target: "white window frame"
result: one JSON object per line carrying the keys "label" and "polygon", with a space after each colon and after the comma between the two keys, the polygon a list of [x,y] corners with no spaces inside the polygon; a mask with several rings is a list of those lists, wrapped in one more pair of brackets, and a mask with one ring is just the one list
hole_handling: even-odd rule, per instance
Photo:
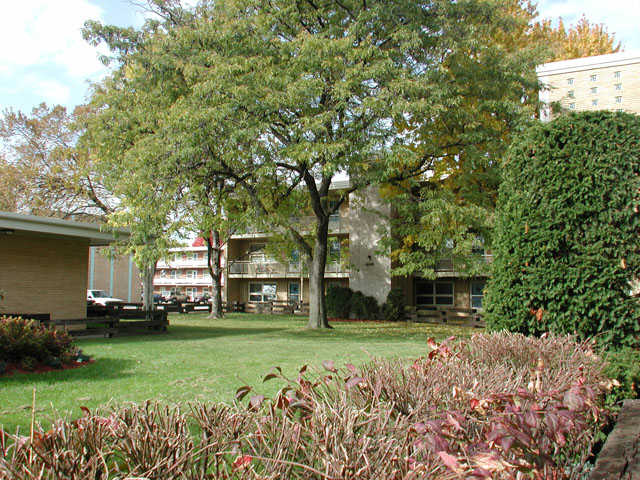
{"label": "white window frame", "polygon": [[177,271],[176,269],[171,269],[169,273],[169,277],[174,280],[178,278]]}
{"label": "white window frame", "polygon": [[[469,303],[470,307],[471,308],[479,310],[483,310],[483,306],[477,307],[473,305],[473,301],[474,297],[477,298],[479,297],[481,301],[481,306],[483,301],[484,296],[484,290],[486,287],[486,280],[474,280],[470,282],[469,290],[470,304]],[[473,288],[474,284],[478,284],[480,283],[484,284],[483,291],[482,295],[474,295],[473,292]]]}
{"label": "white window frame", "polygon": [[616,79],[620,79],[621,77],[621,71],[617,71],[615,72],[614,73],[614,78]]}
{"label": "white window frame", "polygon": [[593,99],[592,102],[592,106],[597,107],[598,105],[598,99]]}
{"label": "white window frame", "polygon": [[592,87],[590,88],[591,94],[597,94],[598,92],[598,87]]}
{"label": "white window frame", "polygon": [[569,85],[573,85],[574,83],[574,79],[572,76],[571,78],[567,78],[567,84]]}
{"label": "white window frame", "polygon": [[616,85],[615,83],[615,90],[617,91],[621,91],[622,89],[622,85],[621,83],[617,83]]}
{"label": "white window frame", "polygon": [[[252,303],[262,302],[273,301],[277,300],[277,282],[250,282],[248,286],[248,301]],[[265,286],[275,286],[274,294],[269,294],[265,293]],[[254,290],[252,293],[252,286],[257,286],[261,286],[259,290]]]}
{"label": "white window frame", "polygon": [[595,74],[591,74],[590,77],[590,81],[594,82],[598,80],[598,75],[597,73]]}
{"label": "white window frame", "polygon": [[185,275],[187,279],[197,279],[198,277],[198,271],[196,270],[191,269],[186,271],[186,275]]}
{"label": "white window frame", "polygon": [[573,102],[569,104],[569,109],[574,110],[575,110],[576,105],[575,102]]}
{"label": "white window frame", "polygon": [[618,103],[622,103],[622,96],[616,96],[615,98],[615,102]]}
{"label": "white window frame", "polygon": [[[287,298],[289,302],[299,302],[300,300],[301,290],[301,286],[299,281],[295,282],[289,282],[287,288]],[[293,285],[297,285],[298,287],[298,293],[292,296],[291,291],[291,286]],[[293,297],[298,297],[296,298],[291,298]]]}

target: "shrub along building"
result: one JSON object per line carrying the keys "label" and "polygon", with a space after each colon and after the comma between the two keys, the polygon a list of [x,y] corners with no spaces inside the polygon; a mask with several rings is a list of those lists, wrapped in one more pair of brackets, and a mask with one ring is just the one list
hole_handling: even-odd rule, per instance
{"label": "shrub along building", "polygon": [[[100,230],[102,225],[5,212],[0,212],[0,291],[2,295],[0,302],[0,314],[27,314],[49,315],[52,320],[65,319],[84,319],[87,314],[87,299],[89,252],[90,247],[107,246],[115,241],[114,234]],[[125,236],[127,232],[119,231],[118,236]]]}

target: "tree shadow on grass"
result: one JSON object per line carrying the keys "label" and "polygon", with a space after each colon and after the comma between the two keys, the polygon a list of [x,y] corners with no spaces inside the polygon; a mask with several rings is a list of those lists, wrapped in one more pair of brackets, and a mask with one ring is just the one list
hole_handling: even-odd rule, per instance
{"label": "tree shadow on grass", "polygon": [[87,380],[98,381],[108,381],[114,379],[121,378],[133,375],[133,372],[128,371],[137,363],[133,360],[129,359],[99,358],[93,362],[77,368],[40,373],[16,374],[6,377],[0,377],[0,387],[10,386],[46,384],[50,383],[61,384],[66,382],[83,381]]}
{"label": "tree shadow on grass", "polygon": [[170,325],[167,332],[157,333],[159,332],[128,334],[114,337],[110,339],[86,339],[79,343],[80,346],[88,346],[96,344],[104,345],[109,342],[117,344],[177,341],[201,340],[211,338],[218,338],[234,336],[245,336],[250,337],[263,334],[275,334],[288,329],[275,327],[271,328],[243,328],[210,326]]}

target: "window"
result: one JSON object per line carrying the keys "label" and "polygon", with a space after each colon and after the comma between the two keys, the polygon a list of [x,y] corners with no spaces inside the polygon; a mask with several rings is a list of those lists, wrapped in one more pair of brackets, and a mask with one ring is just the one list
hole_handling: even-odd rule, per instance
{"label": "window", "polygon": [[331,261],[335,262],[340,260],[340,256],[341,248],[340,241],[336,238],[333,238],[329,239],[329,252],[328,250],[330,262]]}
{"label": "window", "polygon": [[470,304],[471,308],[482,309],[483,307],[482,303],[483,299],[486,283],[483,279],[482,281],[472,281],[470,289]]}
{"label": "window", "polygon": [[187,288],[186,289],[186,294],[189,298],[189,300],[194,300],[197,295],[197,288],[193,287],[189,287]]}
{"label": "window", "polygon": [[615,98],[615,102],[618,103],[622,103],[622,97],[620,96],[616,96]]}
{"label": "window", "polygon": [[590,77],[590,81],[592,81],[593,82],[598,80],[598,74],[591,74]]}
{"label": "window", "polygon": [[592,94],[597,94],[598,90],[598,88],[597,87],[593,87],[590,89]]}
{"label": "window", "polygon": [[614,78],[616,79],[620,79],[621,77],[621,73],[620,71],[616,71],[615,73],[614,71]]}
{"label": "window", "polygon": [[616,84],[615,85],[615,90],[619,91],[622,90],[622,84],[620,83]]}
{"label": "window", "polygon": [[454,286],[452,281],[436,281],[416,280],[416,306],[454,306]]}
{"label": "window", "polygon": [[300,283],[298,282],[290,282],[288,288],[288,301],[291,303],[298,303],[300,300]]}
{"label": "window", "polygon": [[573,85],[574,81],[574,79],[572,78],[568,78],[567,80],[567,84],[569,85]]}
{"label": "window", "polygon": [[170,271],[170,278],[175,280],[177,277],[177,270],[174,269]]}
{"label": "window", "polygon": [[263,302],[272,301],[276,300],[276,283],[250,283],[249,288],[249,302]]}
{"label": "window", "polygon": [[196,270],[187,270],[186,274],[186,278],[191,279],[196,279],[198,276],[198,271]]}
{"label": "window", "polygon": [[575,94],[574,90],[572,90],[568,91],[568,95],[567,93],[568,98],[575,98]]}
{"label": "window", "polygon": [[599,100],[596,99],[592,100],[592,106],[598,106],[598,101]]}
{"label": "window", "polygon": [[577,105],[573,102],[569,104],[569,108],[572,110],[575,110],[575,105]]}

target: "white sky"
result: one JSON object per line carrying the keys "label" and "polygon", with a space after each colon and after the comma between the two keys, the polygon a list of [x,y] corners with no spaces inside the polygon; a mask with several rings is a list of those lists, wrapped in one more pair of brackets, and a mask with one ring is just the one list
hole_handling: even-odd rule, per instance
{"label": "white sky", "polygon": [[[135,9],[126,0],[20,0],[4,2],[0,19],[0,90],[0,109],[9,108],[28,110],[42,101],[53,104],[58,103],[71,107],[83,102],[87,94],[88,82],[100,79],[107,71],[97,59],[98,52],[82,39],[80,29],[88,18],[121,25],[141,24],[144,15]],[[626,50],[640,50],[640,28],[639,24],[640,0],[539,0],[538,9],[542,17],[552,18],[563,17],[566,25],[574,23],[584,13],[590,21],[607,25],[609,32],[614,32]],[[187,0],[192,5],[196,0]]]}

